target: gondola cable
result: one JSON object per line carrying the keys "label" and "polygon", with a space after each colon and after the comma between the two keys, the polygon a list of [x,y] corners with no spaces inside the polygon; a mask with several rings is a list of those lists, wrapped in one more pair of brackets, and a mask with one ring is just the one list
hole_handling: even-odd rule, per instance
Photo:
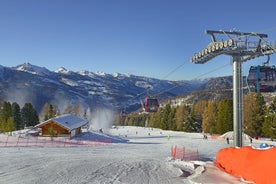
{"label": "gondola cable", "polygon": [[[144,112],[148,113],[157,112],[159,108],[160,105],[159,100],[159,99],[155,97],[155,94],[154,96],[150,96],[149,93],[149,87],[147,90],[148,94],[147,92],[147,97],[142,101],[141,102],[142,107],[144,111]],[[182,63],[182,64],[178,66],[168,73],[163,79],[163,80],[168,77],[168,76],[172,74],[183,66],[186,63]]]}
{"label": "gondola cable", "polygon": [[[156,112],[158,110],[159,106],[159,100],[156,98],[153,97],[156,95],[151,95],[150,97],[149,92],[149,88],[147,88],[147,90],[143,92],[138,94],[127,101],[133,100],[137,98],[146,93],[147,93],[147,95],[145,99],[143,100],[145,101],[141,101],[142,106],[146,112]],[[186,64],[184,63],[182,63],[182,64],[173,69],[169,72],[162,78],[160,79],[163,80],[164,80],[172,74],[178,70]],[[150,104],[154,104],[152,105],[150,107]]]}
{"label": "gondola cable", "polygon": [[[211,73],[221,69],[225,67],[230,65],[231,64],[227,64],[223,65],[212,70],[202,74],[196,77],[191,79],[191,80],[195,80],[200,78]],[[181,86],[182,85],[184,84],[178,84],[180,85],[176,85],[170,88],[160,92],[161,93],[157,93],[156,96],[160,96],[160,95],[173,89]]]}
{"label": "gondola cable", "polygon": [[[194,80],[200,78],[213,72],[221,69],[227,66],[229,66],[229,64],[224,64],[226,65],[223,65],[210,71],[196,77],[191,80]],[[160,79],[164,79],[163,80],[167,78],[172,74],[179,69],[184,66],[185,62],[175,68],[167,74],[162,78]],[[173,89],[182,85],[184,84],[179,84],[177,85],[176,85],[168,89],[162,91],[152,96],[160,96],[160,95]],[[147,92],[148,94],[148,91],[144,91],[146,92],[143,92],[130,99],[131,100],[135,99]],[[268,31],[275,30],[276,28],[276,27],[272,27],[270,28],[269,28],[265,30],[262,31]],[[263,39],[263,38],[259,38],[261,39],[267,43],[269,43]],[[230,37],[229,35],[225,33],[227,37],[231,38]],[[256,33],[252,32],[252,35],[256,35]],[[275,51],[274,47],[273,49],[272,47],[273,51]],[[240,35],[242,36],[238,36],[241,37],[244,35],[242,35]],[[245,35],[244,36],[248,36],[249,35]]]}
{"label": "gondola cable", "polygon": [[185,62],[183,62],[183,63],[172,70],[162,78],[160,79],[164,80],[172,74],[185,65]]}

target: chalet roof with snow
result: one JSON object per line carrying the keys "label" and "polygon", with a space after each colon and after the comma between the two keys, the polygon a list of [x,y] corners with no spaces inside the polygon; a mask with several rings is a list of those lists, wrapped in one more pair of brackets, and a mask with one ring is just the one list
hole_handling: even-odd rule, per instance
{"label": "chalet roof with snow", "polygon": [[74,115],[70,114],[66,114],[52,118],[37,125],[34,127],[39,127],[50,122],[54,122],[67,129],[70,131],[80,127],[86,125],[88,122]]}

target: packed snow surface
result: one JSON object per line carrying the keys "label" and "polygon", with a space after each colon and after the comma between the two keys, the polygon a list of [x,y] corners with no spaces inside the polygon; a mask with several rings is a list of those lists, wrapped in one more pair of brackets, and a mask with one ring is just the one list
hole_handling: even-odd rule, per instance
{"label": "packed snow surface", "polygon": [[[32,184],[36,183],[43,184],[77,184],[104,183],[131,184],[136,183],[171,184],[186,183],[190,184],[205,183],[246,183],[240,178],[235,177],[223,172],[213,164],[218,150],[229,146],[233,143],[231,139],[229,144],[223,139],[214,139],[209,136],[207,140],[203,139],[203,135],[199,133],[189,133],[168,131],[164,131],[159,129],[139,127],[114,127],[111,129],[103,129],[103,133],[90,130],[75,138],[75,141],[87,141],[104,140],[109,139],[112,143],[71,146],[35,146],[31,145],[27,146],[9,146],[5,142],[12,139],[7,139],[7,135],[0,134],[0,183],[11,184]],[[199,161],[183,161],[171,158],[171,147],[175,145],[198,151],[199,157]],[[256,147],[261,143],[261,140],[252,140]],[[245,140],[244,145],[250,145],[249,141]],[[273,142],[268,143],[273,145]]]}

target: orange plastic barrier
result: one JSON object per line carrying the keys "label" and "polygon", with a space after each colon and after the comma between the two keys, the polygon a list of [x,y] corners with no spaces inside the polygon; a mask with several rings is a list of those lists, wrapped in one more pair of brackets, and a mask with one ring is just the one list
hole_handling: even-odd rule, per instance
{"label": "orange plastic barrier", "polygon": [[239,148],[228,148],[222,149],[217,153],[216,160],[216,164],[221,168],[227,172],[233,175],[244,178],[244,179],[249,181],[253,181],[257,184],[276,184],[276,147],[264,150],[260,150],[254,149],[249,146],[245,147]]}

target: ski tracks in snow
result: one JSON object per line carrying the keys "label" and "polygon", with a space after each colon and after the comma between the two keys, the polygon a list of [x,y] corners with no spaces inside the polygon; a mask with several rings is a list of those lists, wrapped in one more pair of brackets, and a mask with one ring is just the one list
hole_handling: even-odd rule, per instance
{"label": "ski tracks in snow", "polygon": [[162,183],[166,184],[177,183],[182,183],[179,177],[173,175],[173,173],[169,171],[167,166],[164,161],[157,160],[139,159],[133,160],[118,160],[111,162],[109,162],[96,169],[91,168],[91,170],[87,170],[87,173],[82,173],[86,177],[79,178],[79,183],[96,183],[103,184],[101,183],[110,184],[126,184],[130,183],[137,184],[144,183],[142,184],[151,183]]}

